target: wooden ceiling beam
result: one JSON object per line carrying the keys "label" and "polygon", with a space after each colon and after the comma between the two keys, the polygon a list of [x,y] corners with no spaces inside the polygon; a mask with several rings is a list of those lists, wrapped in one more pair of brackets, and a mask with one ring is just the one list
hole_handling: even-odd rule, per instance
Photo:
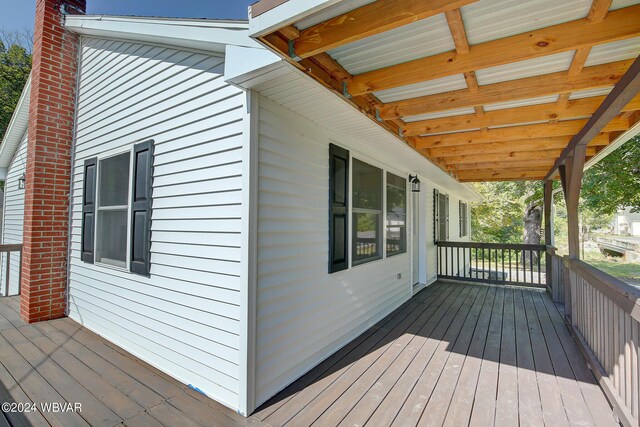
{"label": "wooden ceiling beam", "polygon": [[[426,148],[445,147],[465,145],[472,145],[491,142],[520,140],[538,138],[544,138],[576,135],[586,124],[588,120],[569,120],[560,122],[518,126],[490,129],[486,132],[478,131],[465,132],[437,135],[416,137],[416,146],[421,149]],[[629,120],[622,118],[615,118],[600,131],[604,132],[611,132],[629,129]]]}
{"label": "wooden ceiling beam", "polygon": [[[573,100],[562,106],[555,103],[551,103],[484,112],[482,116],[475,114],[470,114],[413,122],[407,122],[403,132],[409,136],[416,136],[431,133],[462,131],[479,128],[512,125],[541,121],[554,121],[591,116],[604,100],[606,96],[598,96]],[[637,95],[628,105],[622,109],[626,112],[640,110],[640,95]]]}
{"label": "wooden ceiling beam", "polygon": [[301,58],[307,58],[337,47],[397,28],[442,13],[473,3],[478,0],[378,0],[300,31],[299,37],[295,39],[294,48],[295,54]]}
{"label": "wooden ceiling beam", "polygon": [[460,9],[455,9],[445,12],[445,17],[447,21],[449,28],[453,38],[457,53],[461,54],[465,54],[469,52],[469,45]]}
{"label": "wooden ceiling beam", "polygon": [[[452,157],[460,155],[467,155],[497,153],[508,153],[516,149],[526,151],[535,151],[565,148],[573,136],[559,136],[561,137],[528,139],[508,141],[500,141],[474,144],[431,148],[425,150],[430,157],[439,158],[443,158]],[[596,137],[589,146],[607,146],[610,142],[608,134],[604,133]]]}
{"label": "wooden ceiling beam", "polygon": [[[448,165],[457,164],[482,163],[489,162],[506,162],[515,161],[538,160],[543,160],[556,159],[561,153],[563,149],[553,149],[549,150],[523,151],[519,150],[509,152],[497,153],[477,153],[473,155],[461,155],[438,159],[440,163]],[[593,147],[587,147],[588,155],[595,155],[597,150]]]}
{"label": "wooden ceiling beam", "polygon": [[490,181],[513,180],[542,180],[546,174],[542,169],[532,170],[512,171],[502,171],[498,170],[492,171],[462,171],[454,173],[460,182],[479,182]]}
{"label": "wooden ceiling beam", "polygon": [[491,169],[496,170],[509,170],[515,168],[529,168],[527,167],[535,168],[546,167],[548,169],[553,163],[555,159],[549,158],[551,159],[542,159],[507,162],[488,162],[480,163],[458,164],[447,164],[446,167],[454,172],[457,171],[475,171]]}
{"label": "wooden ceiling beam", "polygon": [[626,60],[611,63],[588,67],[578,76],[570,78],[566,71],[531,77],[481,86],[475,93],[466,89],[447,92],[393,102],[386,103],[381,107],[380,114],[383,119],[390,119],[469,107],[482,106],[488,104],[526,99],[568,92],[613,86],[624,74],[634,60]]}
{"label": "wooden ceiling beam", "polygon": [[610,12],[601,22],[591,23],[585,18],[471,46],[469,53],[447,52],[356,75],[351,82],[348,89],[353,96],[398,87],[467,72],[506,64],[586,47],[640,36],[640,5],[635,5]]}

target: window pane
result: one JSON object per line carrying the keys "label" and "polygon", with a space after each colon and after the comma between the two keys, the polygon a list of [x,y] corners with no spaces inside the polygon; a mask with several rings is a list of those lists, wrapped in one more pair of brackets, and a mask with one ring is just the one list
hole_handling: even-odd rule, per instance
{"label": "window pane", "polygon": [[112,206],[123,206],[128,205],[129,199],[128,191],[129,187],[129,159],[130,155],[128,152],[105,159],[100,161],[99,198],[99,206],[103,207]]}
{"label": "window pane", "polygon": [[387,251],[387,255],[391,255],[406,252],[406,180],[389,173],[387,175],[387,240],[386,245]]}
{"label": "window pane", "polygon": [[127,222],[127,210],[104,210],[99,212],[98,216],[97,235],[97,249],[96,254],[98,262],[122,267],[126,267]]}
{"label": "window pane", "polygon": [[369,259],[375,259],[380,257],[380,214],[360,213],[353,213],[353,230],[354,228],[353,244],[354,252],[353,257],[354,263]]}
{"label": "window pane", "polygon": [[352,180],[353,192],[353,207],[363,209],[382,210],[382,170],[354,158],[353,163],[353,176]]}

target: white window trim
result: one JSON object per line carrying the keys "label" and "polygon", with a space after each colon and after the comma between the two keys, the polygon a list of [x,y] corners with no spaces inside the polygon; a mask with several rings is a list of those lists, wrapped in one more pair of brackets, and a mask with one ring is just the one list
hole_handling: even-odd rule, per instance
{"label": "white window trim", "polygon": [[[95,194],[96,202],[96,213],[94,216],[94,250],[95,258],[94,265],[101,267],[115,270],[132,274],[130,270],[131,256],[131,208],[132,210],[131,196],[133,188],[133,153],[134,145],[127,150],[119,149],[107,151],[96,156],[96,190]],[[117,206],[112,206],[105,208],[100,208],[100,184],[101,162],[106,159],[112,158],[129,152],[129,177],[128,181],[127,216],[127,225],[126,246],[125,263],[124,267],[116,265],[98,261],[98,254],[97,250],[98,244],[97,232],[98,228],[98,219],[100,216],[100,210],[104,211],[121,209],[125,205]]]}

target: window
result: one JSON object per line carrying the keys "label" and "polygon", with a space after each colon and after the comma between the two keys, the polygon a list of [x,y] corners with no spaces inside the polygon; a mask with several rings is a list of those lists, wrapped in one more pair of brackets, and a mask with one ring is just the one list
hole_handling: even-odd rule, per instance
{"label": "window", "polygon": [[387,216],[386,220],[387,224],[386,247],[388,257],[389,256],[406,252],[406,243],[407,239],[406,232],[406,180],[391,173],[387,173]]}
{"label": "window", "polygon": [[98,207],[96,229],[96,262],[126,268],[127,251],[129,193],[130,152],[99,160],[98,168],[99,173],[98,184]]}
{"label": "window", "polygon": [[459,223],[460,237],[464,237],[468,235],[468,203],[459,202]]}
{"label": "window", "polygon": [[148,275],[150,266],[150,233],[153,145],[153,140],[134,145],[133,150],[107,157],[85,160],[84,174],[82,229],[82,260],[89,263],[95,262],[126,269],[128,264],[130,271],[137,274]]}
{"label": "window", "polygon": [[449,238],[449,196],[441,193],[436,189],[434,189],[434,241],[447,241]]}
{"label": "window", "polygon": [[382,254],[381,247],[381,227],[383,210],[382,177],[382,170],[356,159],[353,159],[352,190],[353,255],[353,263],[358,264],[381,258]]}

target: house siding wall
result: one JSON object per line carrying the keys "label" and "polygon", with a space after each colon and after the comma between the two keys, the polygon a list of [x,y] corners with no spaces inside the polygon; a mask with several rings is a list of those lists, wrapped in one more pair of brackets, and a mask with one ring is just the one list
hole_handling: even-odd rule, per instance
{"label": "house siding wall", "polygon": [[[256,401],[260,404],[392,311],[412,295],[410,252],[356,266],[347,270],[328,275],[328,227],[329,143],[336,143],[350,150],[352,156],[404,176],[410,172],[364,153],[348,140],[264,98],[260,98],[258,158],[259,162],[257,284]],[[408,216],[407,225],[412,223]]]}
{"label": "house siding wall", "polygon": [[[18,179],[25,173],[25,169],[27,150],[27,135],[25,134],[7,171],[7,177],[5,183],[4,200],[2,224],[2,244],[21,244],[23,240],[24,209],[25,197],[25,189],[18,189]],[[20,258],[20,254],[15,252],[10,255],[10,266],[9,295],[13,295],[18,294],[19,288]],[[0,278],[0,291],[3,296],[6,289],[6,256],[8,255],[3,253],[1,257]]]}
{"label": "house siding wall", "polygon": [[[234,409],[239,407],[241,292],[246,261],[241,257],[243,191],[242,184],[244,92],[223,82],[224,58],[138,43],[82,37],[82,46],[73,183],[68,316],[188,385],[194,385],[211,397]],[[135,275],[123,270],[82,262],[80,258],[83,163],[87,158],[130,149],[135,144],[150,139],[155,141],[150,277]]]}

